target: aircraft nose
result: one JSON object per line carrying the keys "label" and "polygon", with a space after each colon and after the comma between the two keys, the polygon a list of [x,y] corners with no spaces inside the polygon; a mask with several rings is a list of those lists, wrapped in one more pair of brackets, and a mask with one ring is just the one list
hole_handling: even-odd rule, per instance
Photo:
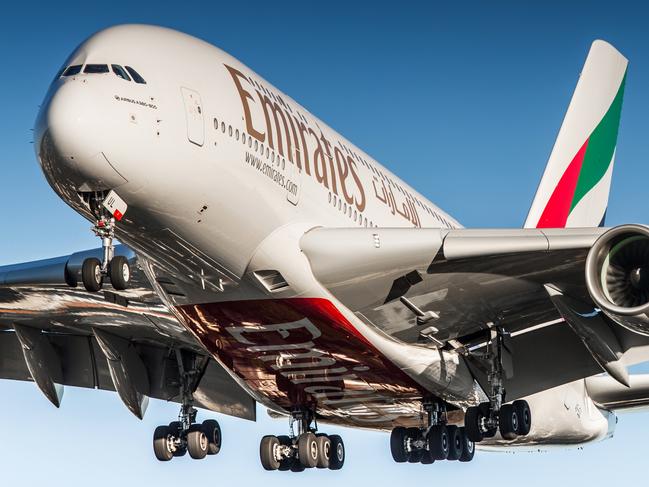
{"label": "aircraft nose", "polygon": [[119,186],[127,181],[111,165],[104,152],[106,136],[104,117],[108,115],[101,105],[103,97],[93,87],[92,83],[82,79],[72,79],[60,83],[51,93],[39,113],[35,130],[37,155],[43,170],[51,183],[66,184],[76,191],[101,191]]}

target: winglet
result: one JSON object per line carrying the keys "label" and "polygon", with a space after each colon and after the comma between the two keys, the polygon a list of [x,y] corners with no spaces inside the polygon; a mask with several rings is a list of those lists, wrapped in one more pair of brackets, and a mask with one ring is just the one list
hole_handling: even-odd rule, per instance
{"label": "winglet", "polygon": [[603,40],[595,40],[592,45],[534,199],[525,223],[525,228],[593,227],[603,225],[608,202],[628,61],[612,46]]}

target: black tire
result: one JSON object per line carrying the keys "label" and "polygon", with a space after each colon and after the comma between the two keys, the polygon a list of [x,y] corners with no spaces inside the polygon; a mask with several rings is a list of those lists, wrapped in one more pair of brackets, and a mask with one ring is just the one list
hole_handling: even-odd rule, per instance
{"label": "black tire", "polygon": [[393,460],[398,463],[403,463],[407,461],[408,457],[406,445],[407,441],[407,437],[406,428],[402,427],[395,427],[392,431],[390,437],[390,448]]}
{"label": "black tire", "polygon": [[330,445],[330,453],[329,470],[340,470],[344,466],[346,453],[345,452],[345,448],[343,440],[339,435],[329,435]]}
{"label": "black tire", "polygon": [[203,422],[201,427],[206,436],[208,440],[208,446],[207,455],[214,455],[218,454],[221,448],[222,444],[222,435],[220,426],[217,421],[212,419],[208,419]]}
{"label": "black tire", "polygon": [[459,459],[462,453],[463,443],[462,433],[458,427],[453,425],[447,425],[447,431],[449,446],[447,460],[455,461]]}
{"label": "black tire", "polygon": [[469,439],[466,433],[465,428],[459,428],[460,433],[462,438],[462,451],[460,456],[458,460],[461,462],[468,462],[472,460],[475,454],[475,446],[474,442]]}
{"label": "black tire", "polygon": [[519,427],[518,420],[518,416],[512,404],[506,404],[501,407],[499,414],[499,427],[501,435],[505,440],[512,440],[516,438]]}
{"label": "black tire", "polygon": [[320,434],[316,436],[316,440],[318,447],[318,458],[316,467],[322,469],[329,468],[330,461],[331,455],[331,442],[327,435],[322,434],[321,436]]}
{"label": "black tire", "polygon": [[479,407],[472,406],[466,409],[464,421],[465,430],[469,439],[474,442],[479,442],[483,440],[482,423],[484,419],[484,415]]}
{"label": "black tire", "polygon": [[[490,417],[491,406],[489,402],[484,402],[479,404],[479,408],[484,418],[487,419]],[[496,427],[492,427],[486,430],[483,430],[482,434],[483,438],[491,438],[495,436],[498,430]]]}
{"label": "black tire", "polygon": [[112,285],[115,290],[123,290],[127,289],[129,284],[131,275],[130,266],[127,258],[120,255],[112,257],[109,267],[109,275]]}
{"label": "black tire", "polygon": [[194,459],[202,459],[206,457],[209,446],[209,441],[202,429],[202,425],[198,424],[195,424],[190,426],[187,436],[187,449],[190,456]]}
{"label": "black tire", "polygon": [[[291,468],[295,460],[295,456],[288,456],[290,457],[285,457],[280,460],[280,464],[278,470],[281,471],[287,471],[291,470]],[[277,436],[279,442],[281,446],[291,446],[292,442],[290,437],[285,435]]]}
{"label": "black tire", "polygon": [[513,406],[518,416],[518,429],[517,434],[521,436],[525,436],[530,432],[531,428],[531,410],[527,401],[523,400],[518,400],[513,402]]}
{"label": "black tire", "polygon": [[304,432],[298,438],[298,456],[302,464],[307,468],[312,468],[316,466],[318,461],[318,452],[317,438],[313,432]]}
{"label": "black tire", "polygon": [[276,436],[268,435],[262,438],[260,442],[260,458],[262,466],[266,471],[271,471],[279,469],[280,463],[276,456],[276,452],[277,448],[280,444],[279,440]]}
{"label": "black tire", "polygon": [[406,429],[406,433],[407,441],[409,441],[412,446],[407,450],[407,463],[420,463],[422,459],[424,450],[422,449],[415,449],[413,443],[421,438],[421,431],[417,428],[412,427]]}
{"label": "black tire", "polygon": [[[169,431],[172,436],[179,438],[181,433],[182,423],[178,421],[174,421],[169,424]],[[183,457],[187,452],[187,448],[185,444],[181,446],[177,446],[173,453],[173,457]]]}
{"label": "black tire", "polygon": [[444,460],[448,457],[449,447],[449,441],[447,429],[445,425],[435,425],[430,428],[427,438],[428,448],[432,456],[437,460]]}
{"label": "black tire", "polygon": [[103,276],[101,273],[101,262],[96,258],[88,258],[83,261],[82,268],[82,281],[86,290],[90,292],[97,292],[102,289],[103,281]]}
{"label": "black tire", "polygon": [[435,458],[434,458],[429,450],[423,450],[422,458],[421,459],[421,463],[424,464],[429,465],[427,464],[432,464],[435,462]]}
{"label": "black tire", "polygon": [[158,426],[155,430],[153,436],[153,447],[156,458],[160,461],[170,461],[173,457],[173,451],[171,434],[168,426],[164,425],[165,426]]}
{"label": "black tire", "polygon": [[294,458],[293,457],[292,462],[290,469],[291,472],[303,472],[306,468],[300,461],[298,458]]}

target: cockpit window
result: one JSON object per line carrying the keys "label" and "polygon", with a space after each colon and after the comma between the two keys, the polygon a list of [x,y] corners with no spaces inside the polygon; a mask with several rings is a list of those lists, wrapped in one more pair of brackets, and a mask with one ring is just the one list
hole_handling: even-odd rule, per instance
{"label": "cockpit window", "polygon": [[146,82],[139,73],[129,66],[125,66],[126,69],[130,74],[135,82],[141,84],[146,84]]}
{"label": "cockpit window", "polygon": [[104,64],[87,64],[84,69],[84,73],[96,74],[99,73],[108,73],[109,71],[108,66]]}
{"label": "cockpit window", "polygon": [[79,74],[81,71],[82,65],[72,65],[74,66],[70,66],[64,71],[62,76],[66,77],[67,76],[71,76]]}
{"label": "cockpit window", "polygon": [[131,79],[127,72],[126,72],[122,66],[114,64],[111,65],[111,66],[114,73],[119,77],[127,81],[131,81]]}

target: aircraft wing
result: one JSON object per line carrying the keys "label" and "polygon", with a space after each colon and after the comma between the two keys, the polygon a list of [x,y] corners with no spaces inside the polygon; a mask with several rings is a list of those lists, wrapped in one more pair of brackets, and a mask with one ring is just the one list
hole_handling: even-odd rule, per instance
{"label": "aircraft wing", "polygon": [[595,242],[607,229],[602,228],[540,229],[421,229],[381,228],[359,229],[316,228],[302,236],[301,248],[309,261],[316,279],[361,319],[400,341],[456,350],[462,355],[477,381],[487,391],[487,367],[481,356],[493,327],[501,327],[507,332],[505,382],[508,401],[559,385],[606,371],[620,383],[628,382],[626,365],[648,359],[649,338],[632,332],[609,319],[592,302],[585,281],[585,264],[588,253]]}
{"label": "aircraft wing", "polygon": [[64,385],[117,391],[120,397],[131,411],[140,418],[144,414],[149,397],[180,402],[180,375],[182,371],[195,370],[192,386],[196,406],[249,420],[255,420],[255,401],[218,363],[214,361],[176,319],[158,298],[142,270],[140,259],[126,246],[117,246],[115,253],[129,257],[132,273],[131,288],[126,291],[116,291],[105,285],[103,293],[87,293],[83,287],[71,287],[84,259],[92,256],[100,257],[101,248],[52,259],[0,267],[0,378],[33,381],[55,405],[59,407]]}

